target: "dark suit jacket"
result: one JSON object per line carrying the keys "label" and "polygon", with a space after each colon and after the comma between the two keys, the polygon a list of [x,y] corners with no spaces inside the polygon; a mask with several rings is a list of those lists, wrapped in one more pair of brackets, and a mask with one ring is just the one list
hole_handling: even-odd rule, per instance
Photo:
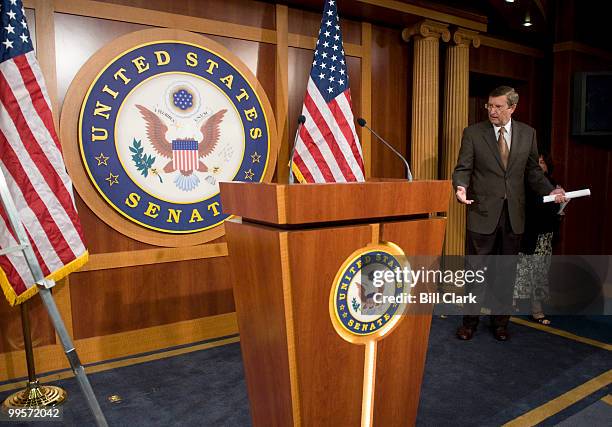
{"label": "dark suit jacket", "polygon": [[464,131],[457,163],[453,175],[453,187],[462,186],[467,189],[467,198],[475,201],[467,207],[467,229],[482,234],[493,233],[498,223],[502,210],[505,196],[507,198],[509,215],[513,233],[522,234],[525,227],[525,188],[526,182],[538,195],[548,195],[554,188],[545,176],[538,164],[538,153],[535,129],[525,124],[512,119],[512,139],[508,165],[508,169],[504,171],[493,125],[488,120],[468,127]]}

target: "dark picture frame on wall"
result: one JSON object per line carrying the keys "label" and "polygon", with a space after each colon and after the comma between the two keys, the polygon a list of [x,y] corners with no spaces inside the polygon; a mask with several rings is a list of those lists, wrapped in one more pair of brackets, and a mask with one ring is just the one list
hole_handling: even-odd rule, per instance
{"label": "dark picture frame on wall", "polygon": [[608,104],[612,98],[612,72],[577,72],[574,76],[573,98],[572,111],[573,121],[572,134],[575,136],[607,136],[612,135],[612,109],[610,109]]}

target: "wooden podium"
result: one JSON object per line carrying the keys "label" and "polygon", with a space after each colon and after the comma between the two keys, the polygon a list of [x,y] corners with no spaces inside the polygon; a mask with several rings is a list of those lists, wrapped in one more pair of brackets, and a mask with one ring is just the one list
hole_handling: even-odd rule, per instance
{"label": "wooden podium", "polygon": [[[405,315],[391,332],[371,346],[348,342],[335,331],[330,315],[330,294],[338,271],[352,253],[372,243],[394,242],[408,255],[441,255],[447,218],[434,214],[447,211],[451,193],[450,181],[404,181],[394,180],[344,184],[311,184],[287,185],[256,183],[220,183],[223,212],[242,217],[242,221],[228,221],[225,225],[233,274],[234,292],[252,418],[254,426],[409,426],[415,424],[431,319],[431,315]],[[368,371],[366,361],[374,358]],[[371,386],[366,394],[364,383]],[[366,348],[374,352],[367,356]]]}

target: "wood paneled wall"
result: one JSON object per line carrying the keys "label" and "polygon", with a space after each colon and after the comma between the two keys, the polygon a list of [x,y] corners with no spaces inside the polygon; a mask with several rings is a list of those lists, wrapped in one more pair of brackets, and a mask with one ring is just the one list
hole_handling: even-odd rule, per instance
{"label": "wood paneled wall", "polygon": [[[372,33],[372,118],[370,126],[406,157],[410,158],[409,146],[410,130],[409,125],[411,112],[412,52],[412,45],[401,41],[401,31],[397,29],[375,26]],[[372,177],[397,178],[405,178],[405,167],[402,161],[386,147],[373,138],[371,146],[372,172]]]}
{"label": "wood paneled wall", "polygon": [[[552,175],[567,189],[591,188],[593,196],[571,202],[566,209],[566,215],[562,223],[559,243],[556,251],[565,254],[612,254],[612,226],[610,222],[612,215],[612,136],[597,136],[579,137],[573,136],[571,127],[573,104],[572,92],[574,72],[612,72],[612,53],[607,42],[607,18],[589,3],[576,0],[567,0],[558,4],[555,22],[555,43],[552,47],[552,98],[550,103],[552,114],[552,154],[556,169]],[[599,49],[594,46],[604,47],[608,50]]]}
{"label": "wood paneled wall", "polygon": [[[82,359],[85,363],[237,333],[232,288],[228,272],[227,246],[223,237],[207,244],[184,248],[166,248],[149,245],[127,237],[108,226],[95,215],[77,194],[76,200],[91,257],[90,263],[57,286],[54,292],[60,310]],[[287,162],[289,141],[293,141],[296,119],[300,113],[321,14],[268,3],[244,0],[189,0],[170,2],[158,0],[120,0],[100,1],[78,0],[26,0],[25,5],[29,10],[30,24],[36,35],[37,55],[45,76],[56,114],[60,111],[68,88],[79,69],[97,50],[118,36],[141,29],[153,27],[173,27],[204,34],[233,51],[258,78],[273,105],[282,141],[278,163],[283,166]],[[370,49],[372,24],[341,19],[355,114],[371,119],[371,68]],[[26,375],[18,310],[0,303],[0,381]],[[39,299],[35,298],[30,304],[37,366],[39,373],[68,366]],[[369,151],[369,135],[361,139]],[[385,85],[389,97],[393,87]],[[277,177],[287,179],[286,170]],[[399,122],[405,128],[405,116]]]}
{"label": "wood paneled wall", "polygon": [[558,251],[563,254],[586,254],[603,255],[612,253],[612,225],[609,220],[612,216],[612,136],[596,136],[580,137],[572,136],[572,83],[575,72],[612,71],[612,54],[592,49],[579,43],[561,43],[555,45],[552,108],[552,154],[556,169],[553,175],[567,190],[590,188],[593,196],[573,201],[566,207],[566,215],[562,223]]}
{"label": "wood paneled wall", "polygon": [[[103,223],[77,195],[76,200],[91,255],[90,263],[54,288],[56,300],[83,362],[88,363],[237,333],[225,238],[202,245],[183,248],[168,248],[153,246],[128,238]],[[103,0],[24,0],[26,8],[32,9],[38,57],[45,76],[57,118],[69,86],[78,70],[96,50],[120,35],[149,27],[171,27],[204,34],[232,50],[260,80],[274,108],[281,143],[275,180],[286,181],[289,148],[295,134],[297,117],[300,113],[321,14],[297,7],[247,0]],[[348,19],[341,18],[355,116],[361,116],[402,153],[409,155],[410,116],[412,71],[412,46],[401,41],[401,32],[404,26],[424,17],[446,20],[449,24],[464,25],[469,21],[405,4],[388,1],[387,15],[397,18],[394,24],[384,25]],[[474,71],[520,78],[530,82],[538,78],[539,62],[532,52],[515,53],[506,45],[472,50],[471,63]],[[18,310],[0,302],[0,382],[26,375]],[[45,372],[68,367],[38,298],[31,302],[33,334],[38,372]],[[393,154],[359,129],[368,177],[404,177],[403,165]],[[526,121],[533,121],[537,114],[538,98],[530,91],[527,97]],[[369,2],[358,1],[362,8]]]}
{"label": "wood paneled wall", "polygon": [[[519,93],[519,104],[513,117],[534,127],[538,132],[539,139],[546,140],[548,133],[548,124],[546,115],[542,111],[543,93],[547,93],[544,75],[546,68],[543,52],[527,50],[521,50],[516,47],[508,46],[508,50],[502,49],[503,43],[498,47],[483,45],[476,49],[470,49],[470,72],[492,77],[499,84],[513,85]],[[478,108],[482,108],[483,103],[479,103]],[[486,93],[495,88],[490,87]]]}

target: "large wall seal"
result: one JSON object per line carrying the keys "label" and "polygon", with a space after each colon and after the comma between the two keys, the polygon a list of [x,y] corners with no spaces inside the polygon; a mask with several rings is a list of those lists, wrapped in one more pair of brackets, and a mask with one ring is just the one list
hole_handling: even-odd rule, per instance
{"label": "large wall seal", "polygon": [[61,133],[69,171],[80,194],[91,209],[103,220],[122,233],[141,241],[166,246],[180,246],[201,243],[223,235],[222,224],[229,217],[222,212],[218,182],[223,181],[261,182],[271,179],[278,147],[273,116],[269,102],[256,78],[238,58],[219,44],[202,36],[182,31],[157,29],[136,32],[115,40],[95,54],[78,73],[67,95],[61,118]]}

